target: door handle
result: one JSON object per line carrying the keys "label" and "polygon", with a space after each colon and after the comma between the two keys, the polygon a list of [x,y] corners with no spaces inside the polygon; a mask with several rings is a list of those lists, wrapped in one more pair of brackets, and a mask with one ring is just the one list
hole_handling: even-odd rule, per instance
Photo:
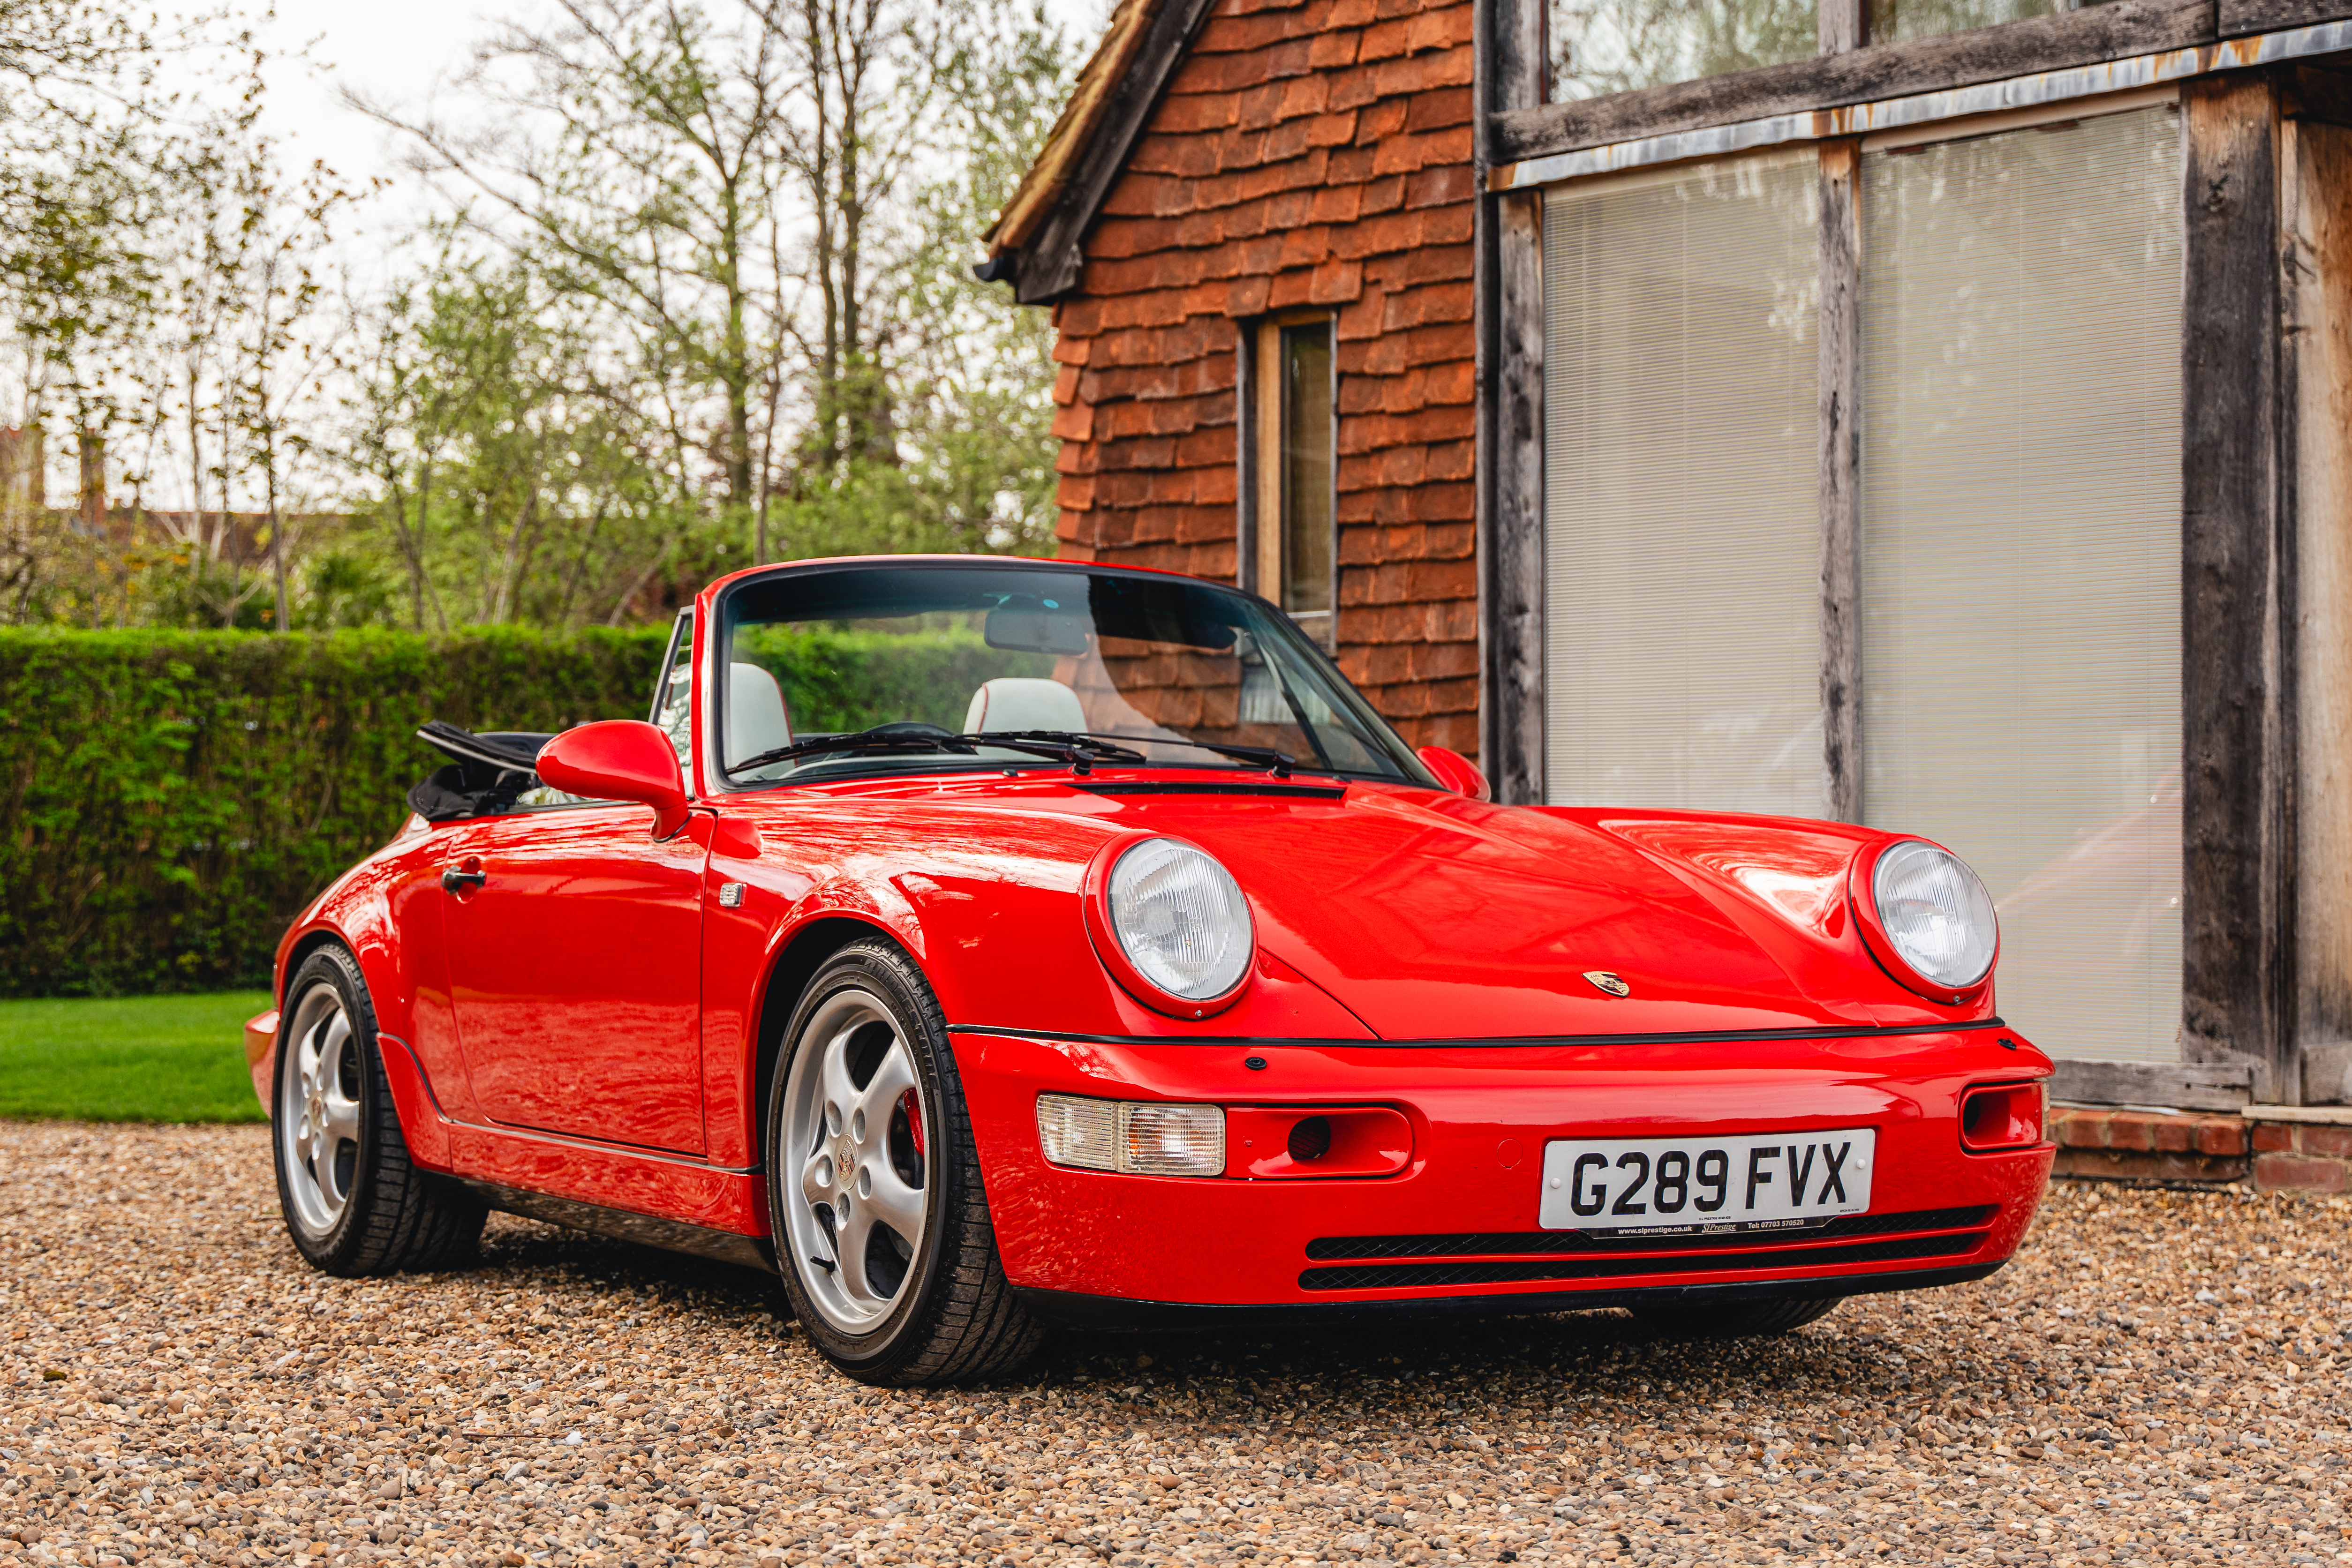
{"label": "door handle", "polygon": [[486,873],[478,870],[459,870],[455,868],[443,871],[441,882],[446,893],[455,894],[466,888],[480,889],[487,882]]}

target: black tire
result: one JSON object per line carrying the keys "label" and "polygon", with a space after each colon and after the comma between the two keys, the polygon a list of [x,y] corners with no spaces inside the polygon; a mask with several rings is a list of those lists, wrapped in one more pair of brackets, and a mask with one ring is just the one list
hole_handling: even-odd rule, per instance
{"label": "black tire", "polygon": [[[487,1207],[457,1183],[416,1167],[411,1158],[383,1071],[371,998],[355,960],[340,946],[318,948],[305,959],[286,988],[272,1095],[272,1142],[281,1209],[289,1237],[303,1258],[321,1272],[346,1278],[463,1268],[476,1260]],[[328,1224],[314,1224],[297,1199],[294,1185],[305,1176],[289,1146],[289,1087],[297,1078],[293,1026],[322,987],[331,990],[349,1026],[334,1068],[338,1084],[357,1090],[356,1137],[341,1157],[349,1180],[340,1210]]]}
{"label": "black tire", "polygon": [[1699,1340],[1766,1336],[1786,1333],[1824,1317],[1841,1304],[1843,1297],[1800,1298],[1779,1297],[1699,1305],[1658,1303],[1630,1308],[1637,1322],[1666,1337]]}
{"label": "black tire", "polygon": [[[1031,1358],[1044,1340],[1044,1329],[1015,1297],[1001,1266],[965,1101],[941,1011],[917,966],[887,940],[869,938],[845,947],[819,968],[795,1007],[769,1089],[764,1151],[778,1267],[797,1318],[813,1344],[848,1377],[877,1386],[918,1386],[986,1379],[1009,1374]],[[859,990],[883,1004],[912,1059],[924,1121],[925,1224],[895,1302],[868,1333],[849,1333],[829,1322],[814,1301],[787,1223],[787,1204],[806,1204],[798,1185],[806,1153],[792,1149],[787,1090],[795,1057],[808,1046],[807,1029],[831,998]]]}

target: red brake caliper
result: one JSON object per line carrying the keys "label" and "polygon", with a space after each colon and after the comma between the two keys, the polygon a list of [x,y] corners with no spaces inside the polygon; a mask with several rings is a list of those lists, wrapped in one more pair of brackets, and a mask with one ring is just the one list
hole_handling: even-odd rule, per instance
{"label": "red brake caliper", "polygon": [[919,1104],[914,1089],[910,1088],[903,1092],[898,1105],[907,1119],[914,1148],[919,1159],[925,1155],[925,1134]]}

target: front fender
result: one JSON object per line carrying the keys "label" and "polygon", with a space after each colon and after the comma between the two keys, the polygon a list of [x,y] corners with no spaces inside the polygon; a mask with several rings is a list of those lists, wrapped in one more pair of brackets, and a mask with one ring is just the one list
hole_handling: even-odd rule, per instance
{"label": "front fender", "polygon": [[705,901],[703,1067],[710,1158],[744,1166],[754,1163],[762,1038],[783,1027],[763,1025],[763,1009],[792,1007],[793,977],[814,968],[794,959],[800,938],[830,923],[846,923],[891,937],[920,967],[950,1026],[1055,1030],[1079,1035],[1368,1039],[1372,1033],[1355,1015],[1288,966],[1261,949],[1248,987],[1233,1005],[1209,1019],[1176,1019],[1143,1006],[1120,988],[1094,953],[1080,904],[1086,857],[1100,843],[1100,831],[1051,819],[1032,827],[1068,833],[1069,844],[1019,841],[1001,831],[997,841],[955,845],[955,828],[971,834],[969,820],[943,824],[925,854],[870,853],[813,867],[799,857],[825,838],[804,818],[792,841],[782,825],[763,824],[761,835],[712,834]]}

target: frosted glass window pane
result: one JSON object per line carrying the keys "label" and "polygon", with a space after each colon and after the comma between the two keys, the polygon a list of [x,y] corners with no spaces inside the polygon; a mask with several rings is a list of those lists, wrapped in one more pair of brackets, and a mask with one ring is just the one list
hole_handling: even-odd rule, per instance
{"label": "frosted glass window pane", "polygon": [[1819,52],[1819,26],[1814,0],[1549,0],[1552,99],[1570,100],[1811,57]]}
{"label": "frosted glass window pane", "polygon": [[1890,44],[2003,24],[2104,4],[2109,0],[2081,0],[2080,6],[2072,0],[1866,0],[1866,37],[1871,44]]}
{"label": "frosted glass window pane", "polygon": [[1545,203],[1547,479],[1548,798],[1555,803],[1602,803],[1823,815],[1826,799],[1821,723],[1815,409],[1818,277],[1815,164],[1802,161],[1726,162],[1675,175],[1548,193]]}
{"label": "frosted glass window pane", "polygon": [[2159,108],[1864,159],[1863,616],[1865,812],[1872,824],[1934,837],[1969,861],[1988,883],[2002,918],[2000,1011],[2055,1055],[2145,1061],[2177,1057],[2181,954],[2179,637],[2181,166],[2177,117]]}

